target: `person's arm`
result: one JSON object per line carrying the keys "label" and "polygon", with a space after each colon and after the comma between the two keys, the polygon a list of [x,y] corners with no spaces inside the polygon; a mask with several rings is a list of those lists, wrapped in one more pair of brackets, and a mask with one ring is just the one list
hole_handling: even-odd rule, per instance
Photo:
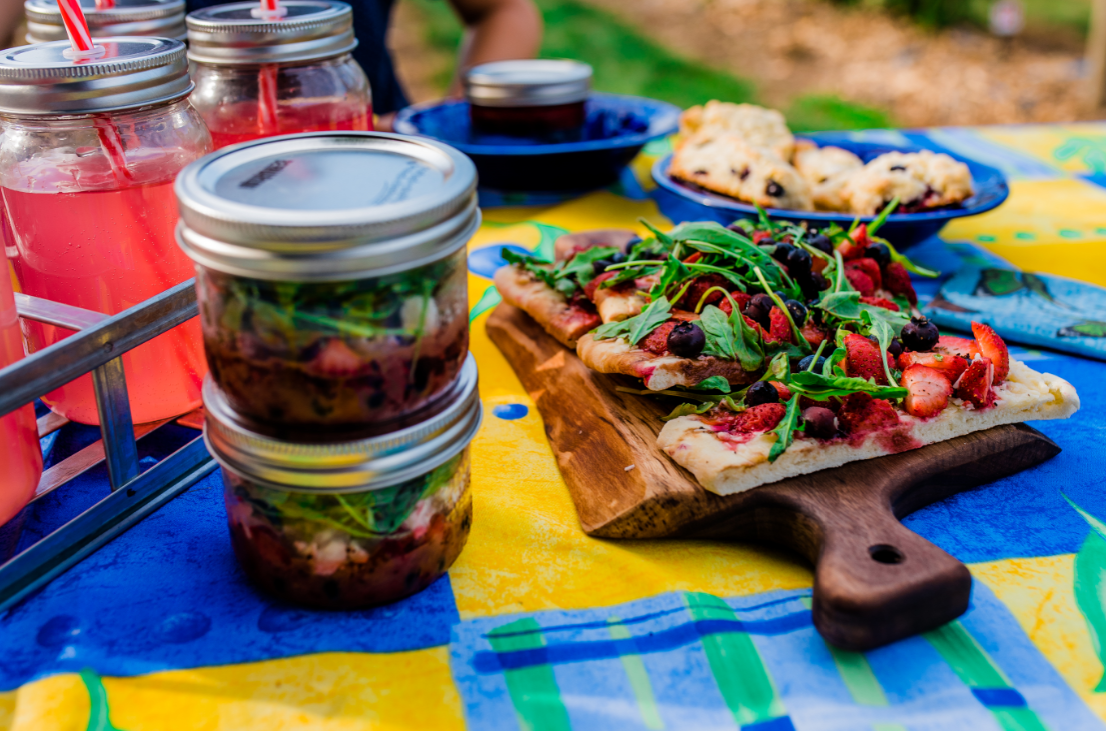
{"label": "person's arm", "polygon": [[465,35],[460,51],[457,72],[448,92],[449,96],[459,96],[462,92],[461,80],[466,70],[479,64],[493,61],[532,58],[537,54],[541,43],[543,28],[541,14],[532,0],[449,0],[466,27]]}

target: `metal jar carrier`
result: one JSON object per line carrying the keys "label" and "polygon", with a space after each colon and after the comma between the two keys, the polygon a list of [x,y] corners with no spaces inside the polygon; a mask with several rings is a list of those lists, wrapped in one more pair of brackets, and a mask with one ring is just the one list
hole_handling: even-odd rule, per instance
{"label": "metal jar carrier", "polygon": [[[81,0],[81,7],[93,39],[128,36],[162,37],[184,41],[188,35],[185,20],[185,0],[117,0],[112,8],[98,9],[94,0]],[[27,22],[27,42],[32,43],[68,40],[56,0],[27,0],[24,5]]]}

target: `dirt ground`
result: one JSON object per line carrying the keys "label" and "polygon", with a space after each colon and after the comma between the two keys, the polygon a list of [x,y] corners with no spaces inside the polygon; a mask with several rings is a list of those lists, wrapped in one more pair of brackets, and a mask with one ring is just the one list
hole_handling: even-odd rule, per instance
{"label": "dirt ground", "polygon": [[[781,108],[798,95],[830,92],[844,99],[887,109],[899,125],[916,126],[1058,121],[1106,117],[1106,113],[1089,108],[1082,64],[1083,43],[1073,32],[1030,30],[1010,43],[979,31],[958,28],[941,32],[926,31],[904,20],[868,10],[847,10],[818,0],[586,0],[676,52],[756,82],[762,101]],[[422,38],[418,10],[400,1],[391,42],[396,51],[401,76],[417,101],[439,95],[433,76],[452,64],[452,49],[427,49]]]}

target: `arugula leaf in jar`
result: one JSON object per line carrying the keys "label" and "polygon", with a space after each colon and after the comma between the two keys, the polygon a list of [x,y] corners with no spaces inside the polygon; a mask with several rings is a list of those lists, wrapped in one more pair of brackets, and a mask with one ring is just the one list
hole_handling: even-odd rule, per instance
{"label": "arugula leaf in jar", "polygon": [[669,319],[671,303],[663,296],[652,302],[638,315],[621,321],[607,323],[596,328],[592,332],[596,340],[619,338],[626,340],[631,345],[635,345],[650,333]]}

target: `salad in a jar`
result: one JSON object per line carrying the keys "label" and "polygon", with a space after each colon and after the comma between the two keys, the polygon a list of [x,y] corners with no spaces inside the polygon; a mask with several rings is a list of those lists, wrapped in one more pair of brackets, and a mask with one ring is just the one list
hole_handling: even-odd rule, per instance
{"label": "salad in a jar", "polygon": [[245,278],[198,266],[197,288],[207,358],[211,373],[236,411],[257,421],[298,429],[343,431],[378,424],[411,414],[434,400],[454,383],[468,350],[467,279],[463,250],[438,261],[390,275],[337,282],[292,282]]}
{"label": "salad in a jar", "polygon": [[296,492],[263,485],[224,469],[225,495],[233,548],[248,577],[269,594],[304,605],[332,609],[354,609],[388,603],[420,591],[439,578],[456,559],[466,542],[472,519],[472,500],[469,488],[469,452],[468,448],[424,475],[390,487],[359,492],[339,493]]}

